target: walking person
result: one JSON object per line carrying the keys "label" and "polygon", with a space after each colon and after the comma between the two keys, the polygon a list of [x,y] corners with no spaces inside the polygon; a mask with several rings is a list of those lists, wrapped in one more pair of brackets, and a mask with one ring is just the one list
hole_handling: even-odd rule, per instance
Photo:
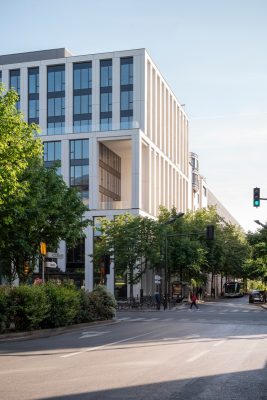
{"label": "walking person", "polygon": [[192,309],[193,305],[194,305],[196,309],[200,309],[199,308],[197,304],[196,305],[197,297],[194,293],[191,295],[191,302],[190,309]]}

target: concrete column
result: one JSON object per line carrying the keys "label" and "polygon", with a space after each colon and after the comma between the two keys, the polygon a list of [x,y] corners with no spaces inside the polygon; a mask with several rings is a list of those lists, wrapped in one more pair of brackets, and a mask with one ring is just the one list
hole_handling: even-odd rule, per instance
{"label": "concrete column", "polygon": [[2,72],[2,82],[6,90],[6,92],[9,88],[9,73],[8,69],[3,69]]}
{"label": "concrete column", "polygon": [[59,267],[61,271],[66,272],[67,254],[67,248],[66,243],[65,241],[61,241],[59,246],[58,251],[59,254],[63,254],[63,258],[57,260],[58,267]]}
{"label": "concrete column", "polygon": [[67,62],[65,68],[66,68],[65,73],[65,125],[65,133],[73,133],[73,64],[69,62]]}
{"label": "concrete column", "polygon": [[28,84],[27,67],[26,69],[25,67],[20,69],[20,110],[23,114],[26,121],[28,120]]}
{"label": "concrete column", "polygon": [[63,178],[65,182],[69,187],[70,184],[70,160],[69,149],[70,143],[69,145],[69,140],[66,139],[61,141],[61,171]]}
{"label": "concrete column", "polygon": [[99,144],[96,138],[91,138],[89,141],[89,208],[92,209],[98,209],[99,207]]}
{"label": "concrete column", "polygon": [[86,237],[85,242],[85,289],[89,291],[93,291],[93,263],[91,257],[89,257],[89,254],[93,254],[93,229],[90,225],[85,230]]}
{"label": "concrete column", "polygon": [[114,268],[114,263],[112,262],[110,266],[110,273],[111,274],[107,275],[107,282],[106,286],[108,291],[113,294],[114,294],[115,273]]}
{"label": "concrete column", "polygon": [[47,130],[47,68],[45,65],[41,65],[39,69],[39,119],[39,123],[43,134],[46,134]]}
{"label": "concrete column", "polygon": [[132,205],[131,204],[132,208],[140,208],[141,206],[141,197],[140,199],[141,193],[141,181],[142,159],[142,145],[141,141],[140,132],[137,133],[132,135],[132,197],[131,201]]}
{"label": "concrete column", "polygon": [[120,129],[120,58],[116,57],[112,59],[112,130],[116,130]]}
{"label": "concrete column", "polygon": [[98,59],[94,59],[92,62],[92,130],[95,131],[99,131],[100,129],[100,125],[99,127],[100,121],[100,63]]}

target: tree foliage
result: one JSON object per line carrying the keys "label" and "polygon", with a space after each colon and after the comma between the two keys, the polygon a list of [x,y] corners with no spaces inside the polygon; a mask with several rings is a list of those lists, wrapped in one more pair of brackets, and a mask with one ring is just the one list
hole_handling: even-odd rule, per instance
{"label": "tree foliage", "polygon": [[18,275],[22,281],[25,277],[23,273],[24,265],[27,261],[32,272],[39,253],[39,248],[40,242],[46,242],[50,251],[56,250],[60,240],[66,240],[69,245],[74,245],[78,239],[83,236],[83,229],[88,225],[88,221],[83,216],[86,210],[76,191],[66,185],[62,177],[57,175],[55,169],[46,169],[39,160],[35,160],[23,173],[20,177],[19,184],[29,186],[25,196],[17,196],[13,195],[8,198],[2,206],[0,212],[0,253],[2,273],[11,280]]}
{"label": "tree foliage", "polygon": [[23,120],[23,115],[16,110],[16,102],[18,99],[18,95],[12,90],[11,90],[4,94],[4,88],[0,85],[0,190],[0,205],[4,203],[7,198],[11,195],[19,195],[27,190],[26,184],[22,185],[21,176],[28,166],[31,160],[41,156],[42,152],[41,142],[33,137],[38,127],[35,124],[29,125]]}
{"label": "tree foliage", "polygon": [[[160,266],[164,270],[166,261],[168,270],[171,276],[190,282],[193,278],[197,282],[204,282],[207,273],[225,275],[235,277],[242,277],[249,249],[245,236],[241,229],[224,221],[217,213],[215,208],[201,209],[194,212],[189,212],[182,218],[175,208],[169,211],[161,206],[158,221],[128,214],[119,216],[114,220],[103,219],[100,230],[100,237],[95,246],[94,263],[99,263],[100,256],[107,253],[113,257],[115,264],[116,272],[127,275],[131,284],[140,280],[142,274],[149,268],[156,269]],[[209,241],[206,237],[206,229],[211,223],[215,228],[215,240]]]}
{"label": "tree foliage", "polygon": [[74,245],[83,235],[83,230],[89,222],[84,218],[84,214],[87,210],[75,190],[67,186],[62,177],[58,176],[55,169],[46,169],[43,164],[42,153],[42,142],[34,136],[38,128],[35,124],[28,125],[23,119],[23,115],[15,109],[18,96],[12,89],[4,94],[4,88],[0,85],[0,206],[0,271],[11,282],[17,275],[22,282],[25,278],[23,270],[26,262],[32,272],[38,260],[40,242],[46,242],[50,251],[56,250],[60,240],[65,240],[70,245]]}

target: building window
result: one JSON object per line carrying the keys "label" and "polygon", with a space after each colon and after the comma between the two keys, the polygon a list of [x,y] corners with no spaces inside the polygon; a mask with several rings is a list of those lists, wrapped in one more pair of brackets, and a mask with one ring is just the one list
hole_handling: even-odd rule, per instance
{"label": "building window", "polygon": [[40,68],[37,67],[33,68],[29,68],[28,71],[28,123],[34,123],[39,124],[39,69]]}
{"label": "building window", "polygon": [[0,84],[2,81],[2,71],[0,71]]}
{"label": "building window", "polygon": [[112,130],[112,59],[108,60],[101,60],[100,63],[100,130]]}
{"label": "building window", "polygon": [[[114,201],[121,201],[121,158],[117,154],[112,151],[106,146],[100,142],[99,155],[100,181],[99,189],[100,195],[100,201],[104,203],[111,203]],[[104,208],[109,208],[108,206]]]}
{"label": "building window", "polygon": [[126,58],[121,58],[120,63],[120,115],[121,129],[128,129],[132,128],[133,116],[133,57],[128,57]]}
{"label": "building window", "polygon": [[85,258],[85,239],[83,238],[78,241],[78,243],[73,247],[67,247],[67,253],[66,272],[71,275],[70,276],[74,282],[77,286],[77,287],[81,287],[84,286],[84,280]]}
{"label": "building window", "polygon": [[60,164],[57,168],[57,174],[61,175],[61,142],[59,141],[53,141],[51,142],[44,142],[43,147],[44,145],[44,159],[45,167],[48,168],[54,167],[55,163]]}
{"label": "building window", "polygon": [[70,186],[75,187],[80,194],[82,200],[83,200],[84,204],[89,205],[89,139],[84,139],[82,140],[71,140],[70,143]]}
{"label": "building window", "polygon": [[207,196],[207,188],[203,186],[203,194],[206,198]]}
{"label": "building window", "polygon": [[57,134],[64,133],[65,123],[65,65],[59,65],[57,66],[48,66],[47,71],[47,122],[48,134]]}
{"label": "building window", "polygon": [[[18,69],[16,70],[10,70],[10,89],[11,89],[15,90],[18,94],[20,97],[20,70]],[[16,104],[17,111],[18,110],[20,110],[20,100],[18,100]]]}
{"label": "building window", "polygon": [[74,133],[85,132],[91,131],[92,127],[92,66],[91,62],[87,62],[83,63],[77,63],[73,65],[73,119]]}

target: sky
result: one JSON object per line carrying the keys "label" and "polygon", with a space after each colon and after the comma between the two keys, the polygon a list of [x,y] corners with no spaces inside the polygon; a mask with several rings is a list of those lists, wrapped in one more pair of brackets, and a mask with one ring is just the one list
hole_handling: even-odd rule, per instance
{"label": "sky", "polygon": [[189,119],[189,150],[198,154],[201,174],[205,177],[209,188],[241,225],[244,229],[254,231],[259,227],[253,220],[267,221],[267,200],[262,200],[259,208],[253,208],[253,187],[261,187],[261,197],[267,198],[267,97],[267,0],[105,0],[0,0],[1,14],[0,34],[1,40],[0,55],[62,47],[69,49],[75,55],[139,48],[146,48],[148,52],[180,102],[184,106]]}

